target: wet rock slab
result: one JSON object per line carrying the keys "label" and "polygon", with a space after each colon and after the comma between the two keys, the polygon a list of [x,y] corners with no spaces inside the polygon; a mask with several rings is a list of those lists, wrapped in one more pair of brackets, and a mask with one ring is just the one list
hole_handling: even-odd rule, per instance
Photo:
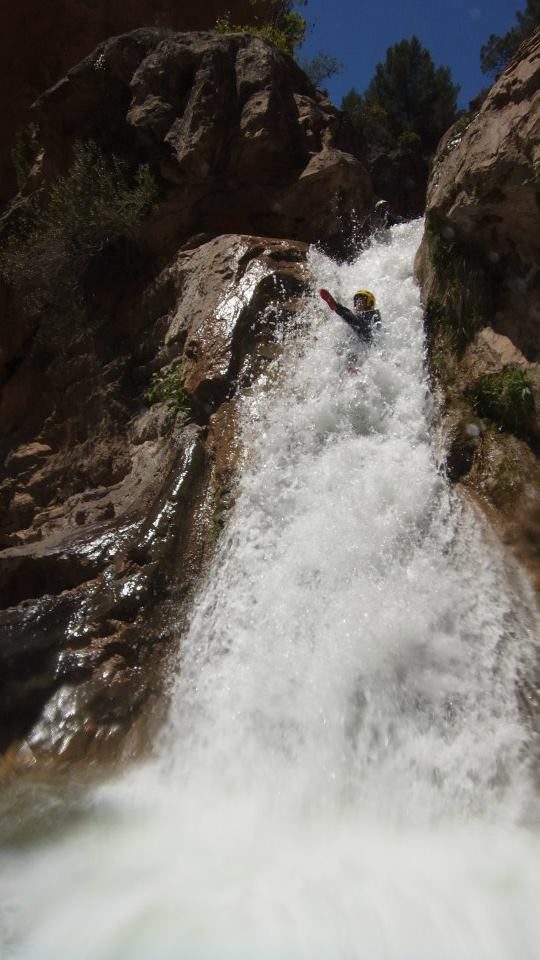
{"label": "wet rock slab", "polygon": [[[239,399],[272,370],[307,284],[306,244],[233,235],[223,236],[178,253],[144,290],[135,308],[130,300],[133,341],[126,344],[126,355],[116,361],[122,377],[105,376],[95,354],[80,361],[93,370],[91,405],[84,402],[85,380],[78,383],[82,394],[76,409],[65,403],[61,368],[52,372],[49,397],[42,402],[42,420],[35,414],[33,435],[19,434],[4,461],[3,481],[12,491],[5,518],[4,549],[0,551],[0,724],[6,769],[25,768],[48,758],[53,763],[127,755],[148,748],[163,709],[163,688],[169,660],[177,656],[187,605],[214,550],[215,539],[230,503],[230,485],[239,451],[237,424]],[[176,417],[163,401],[151,406],[144,396],[155,375],[180,370],[189,408],[189,421]],[[15,498],[36,497],[35,469],[40,470],[40,507],[24,516],[8,509]],[[95,477],[96,454],[103,456],[109,448],[126,466]],[[100,404],[115,403],[117,417],[103,420]],[[24,528],[13,529],[13,516],[23,516]],[[71,487],[74,464],[77,468],[77,490]],[[79,438],[84,431],[83,456]]]}

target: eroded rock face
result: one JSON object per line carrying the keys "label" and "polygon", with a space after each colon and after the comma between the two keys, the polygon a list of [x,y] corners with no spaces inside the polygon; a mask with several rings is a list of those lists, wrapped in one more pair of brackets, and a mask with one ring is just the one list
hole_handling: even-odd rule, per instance
{"label": "eroded rock face", "polygon": [[[540,469],[537,458],[540,436],[540,197],[538,177],[540,166],[540,30],[524,44],[483,102],[478,112],[455,125],[441,142],[428,189],[425,234],[416,263],[426,305],[432,367],[442,389],[445,421],[449,440],[450,476],[461,480],[476,494],[531,573],[540,590]],[[504,385],[505,377],[517,375],[533,399],[532,408],[526,402],[513,430],[474,415],[482,385]]]}
{"label": "eroded rock face", "polygon": [[[478,113],[468,121],[461,120],[449,130],[439,147],[428,189],[426,214],[428,226],[449,246],[461,248],[481,261],[489,271],[495,297],[488,320],[496,331],[509,337],[530,361],[540,360],[540,199],[538,173],[540,166],[540,30],[525,44],[484,100]],[[428,297],[432,280],[427,262],[424,268],[423,282]]]}
{"label": "eroded rock face", "polygon": [[[0,727],[6,766],[26,767],[46,757],[68,761],[115,755],[121,742],[126,754],[142,747],[159,719],[162,670],[167,656],[174,656],[187,601],[211,553],[230,498],[238,445],[236,424],[238,399],[270,368],[306,283],[306,244],[228,234],[176,255],[138,296],[127,296],[123,308],[112,311],[99,342],[80,340],[49,366],[46,383],[36,355],[28,355],[9,382],[24,406],[31,390],[33,415],[18,431],[11,427],[12,447],[2,466],[3,545],[0,555]],[[187,424],[168,407],[166,398],[151,405],[144,395],[157,375],[180,378],[190,411]],[[34,390],[36,378],[44,392],[36,401]]]}
{"label": "eroded rock face", "polygon": [[36,103],[33,113],[39,131],[33,146],[36,161],[27,186],[30,190],[57,177],[70,164],[74,141],[94,139],[107,153],[149,163],[160,180],[163,198],[149,231],[151,246],[168,254],[195,233],[246,232],[323,243],[342,252],[350,228],[366,219],[372,205],[371,181],[366,169],[354,153],[357,145],[347,118],[313,87],[295,63],[265,41],[242,34],[224,37],[213,33],[178,34],[165,37],[157,31],[138,31],[106,42]]}
{"label": "eroded rock face", "polygon": [[[17,191],[15,171],[11,158],[18,132],[23,130],[30,118],[28,111],[32,103],[71,68],[109,37],[142,27],[158,27],[181,31],[210,29],[218,17],[229,11],[233,22],[247,24],[254,22],[255,8],[246,0],[230,0],[225,4],[219,0],[207,0],[202,4],[188,4],[167,0],[96,0],[90,3],[79,0],[58,0],[53,4],[38,3],[34,0],[19,0],[3,9],[0,66],[0,97],[3,131],[0,147],[0,206]],[[258,12],[265,5],[258,2]]]}

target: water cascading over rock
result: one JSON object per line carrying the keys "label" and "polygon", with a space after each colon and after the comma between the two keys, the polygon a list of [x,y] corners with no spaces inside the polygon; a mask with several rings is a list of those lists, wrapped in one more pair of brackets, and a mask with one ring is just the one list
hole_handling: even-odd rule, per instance
{"label": "water cascading over rock", "polygon": [[[457,960],[536,960],[538,943],[538,802],[530,762],[538,741],[518,698],[535,652],[534,607],[528,582],[509,563],[480,514],[459,498],[438,468],[431,395],[424,362],[423,315],[411,266],[422,226],[417,223],[398,227],[354,262],[340,265],[313,250],[308,257],[314,284],[289,329],[271,381],[260,380],[237,401],[243,453],[235,481],[235,500],[207,575],[193,604],[179,657],[172,664],[170,709],[152,756],[93,786],[36,779],[29,794],[14,784],[2,794],[6,869],[0,872],[0,945],[19,960],[54,960],[84,944],[84,960],[175,960],[179,957],[315,960]],[[346,324],[326,311],[316,290],[328,286],[346,303],[366,274],[374,281],[384,322],[372,346],[360,345]],[[355,351],[359,374],[348,374],[350,351]]]}

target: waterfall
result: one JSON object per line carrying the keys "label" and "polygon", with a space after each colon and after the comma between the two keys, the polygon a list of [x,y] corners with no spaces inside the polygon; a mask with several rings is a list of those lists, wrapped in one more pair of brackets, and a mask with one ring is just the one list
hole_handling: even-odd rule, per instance
{"label": "waterfall", "polygon": [[[509,584],[508,560],[478,515],[449,488],[438,465],[433,433],[434,405],[425,371],[422,314],[411,268],[422,224],[398,225],[351,264],[339,266],[316,250],[310,254],[314,289],[294,329],[283,330],[284,356],[242,402],[242,463],[232,510],[181,646],[179,672],[172,680],[171,713],[155,759],[92,791],[66,822],[4,850],[0,897],[6,955],[23,960],[149,960],[501,960],[537,958],[540,938],[537,806],[527,763],[530,735],[517,707],[517,687],[534,651],[534,603],[527,584],[516,573]],[[315,295],[321,285],[347,304],[358,286],[375,290],[384,322],[372,346],[366,347]]]}

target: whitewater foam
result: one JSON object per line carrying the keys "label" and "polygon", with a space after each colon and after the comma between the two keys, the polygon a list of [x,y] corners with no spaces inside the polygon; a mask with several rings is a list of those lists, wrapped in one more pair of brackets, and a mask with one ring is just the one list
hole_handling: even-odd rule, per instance
{"label": "whitewater foam", "polygon": [[[340,267],[314,250],[311,255],[314,290],[294,328],[284,331],[284,353],[269,380],[243,401],[243,464],[235,504],[184,638],[170,714],[157,759],[94,791],[76,823],[54,840],[12,848],[5,853],[1,897],[8,905],[5,940],[21,960],[56,960],[61,952],[80,960],[233,960],[506,960],[538,957],[539,838],[529,817],[535,801],[527,769],[529,733],[517,709],[516,688],[533,649],[534,612],[525,583],[519,596],[508,586],[506,558],[471,509],[461,504],[441,474],[432,436],[433,402],[425,372],[421,307],[411,268],[422,225],[393,227],[391,242],[377,242],[355,263]],[[359,347],[352,332],[315,295],[320,285],[348,304],[358,286],[374,289],[384,321],[373,347]],[[352,352],[360,373],[348,374]]]}

